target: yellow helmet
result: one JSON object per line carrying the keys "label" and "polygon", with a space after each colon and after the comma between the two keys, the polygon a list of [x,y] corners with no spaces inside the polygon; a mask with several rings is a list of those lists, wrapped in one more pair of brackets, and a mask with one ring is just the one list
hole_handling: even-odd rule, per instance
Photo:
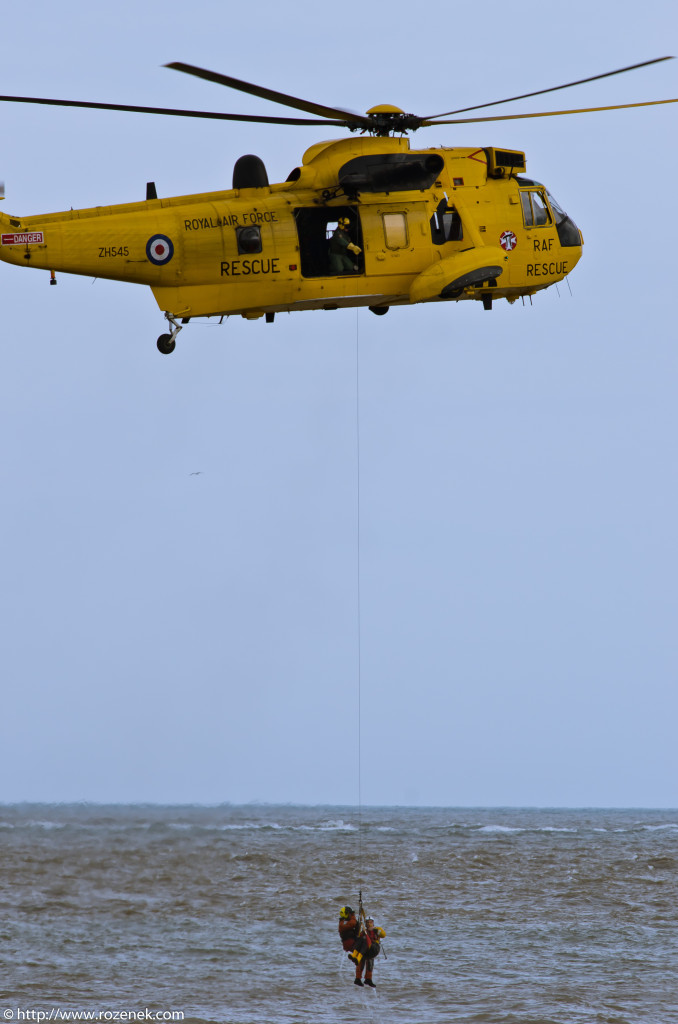
{"label": "yellow helmet", "polygon": [[339,915],[341,919],[347,919],[351,917],[354,913],[353,909],[349,906],[345,906],[340,909]]}
{"label": "yellow helmet", "polygon": [[338,221],[338,226],[341,228],[348,228],[350,225],[350,219],[347,217],[341,217]]}

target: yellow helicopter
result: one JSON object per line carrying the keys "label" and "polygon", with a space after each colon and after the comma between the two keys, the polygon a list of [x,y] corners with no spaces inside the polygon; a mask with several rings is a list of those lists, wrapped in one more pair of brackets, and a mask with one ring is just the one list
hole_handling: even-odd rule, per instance
{"label": "yellow helicopter", "polygon": [[272,323],[276,312],[366,306],[380,316],[392,306],[435,301],[479,300],[488,311],[498,298],[513,302],[565,279],[581,258],[583,239],[579,229],[542,184],[527,177],[524,152],[493,147],[412,149],[404,133],[428,126],[539,117],[675,103],[676,99],[539,113],[464,117],[469,112],[574,86],[673,58],[663,57],[555,87],[428,117],[409,114],[392,105],[375,106],[362,115],[301,99],[180,62],[166,67],[316,115],[312,118],[273,117],[0,95],[3,101],[290,125],[329,125],[350,130],[349,138],[312,145],[284,183],[270,184],[262,159],[249,154],[236,160],[231,190],[159,199],[153,181],[147,184],[145,201],[25,217],[0,215],[0,260],[48,271],[53,285],[58,271],[149,285],[171,329],[156,340],[160,353],[169,354],[183,325],[196,317],[239,315]]}

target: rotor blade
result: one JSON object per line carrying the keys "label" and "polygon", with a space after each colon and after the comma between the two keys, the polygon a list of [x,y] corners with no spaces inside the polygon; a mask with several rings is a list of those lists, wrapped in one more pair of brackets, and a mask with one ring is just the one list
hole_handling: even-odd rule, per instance
{"label": "rotor blade", "polygon": [[435,125],[477,123],[541,117],[574,114],[651,106],[678,102],[678,98],[653,101],[588,108],[530,113],[465,118],[461,119],[427,120],[423,121],[419,127],[430,127]]}
{"label": "rotor blade", "polygon": [[265,99],[324,117],[334,118],[368,127],[370,123],[367,117],[336,108],[301,99],[263,87],[255,85],[221,74],[180,62],[171,62],[166,67]]}
{"label": "rotor blade", "polygon": [[493,105],[499,105],[571,87],[622,73],[671,59],[675,59],[671,55],[636,64],[609,72],[593,76],[561,85],[509,98],[451,111],[422,119],[426,121],[479,109]]}
{"label": "rotor blade", "polygon": [[170,108],[105,103],[86,101],[75,101],[44,98],[0,95],[0,102],[15,102],[70,107],[156,114],[174,116],[263,123],[297,125],[330,125],[348,127],[348,122],[344,120],[294,118],[228,114],[229,113],[200,111]]}

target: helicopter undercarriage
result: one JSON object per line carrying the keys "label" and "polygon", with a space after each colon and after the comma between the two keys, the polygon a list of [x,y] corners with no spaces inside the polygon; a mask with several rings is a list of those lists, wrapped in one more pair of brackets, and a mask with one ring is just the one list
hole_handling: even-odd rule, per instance
{"label": "helicopter undercarriage", "polygon": [[180,324],[170,313],[166,312],[164,314],[166,320],[172,325],[172,329],[171,333],[164,333],[159,336],[157,340],[157,347],[160,353],[166,355],[170,354],[174,351],[176,344],[176,338],[178,334],[183,328],[184,324],[189,322],[187,317]]}
{"label": "helicopter undercarriage", "polygon": [[[364,307],[377,316],[383,316],[394,306],[410,305],[411,301],[407,293],[375,296],[342,295],[335,298],[327,297],[323,300],[310,300],[294,303],[285,308],[240,310],[198,316],[200,320],[218,316],[220,322],[233,315],[249,320],[265,319],[265,323],[274,323],[276,313],[288,313],[312,310],[335,311],[344,308]],[[545,284],[528,290],[501,288],[496,279],[492,278],[472,286],[463,287],[428,300],[428,302],[447,302],[472,301],[482,302],[483,311],[491,311],[496,300],[504,298],[511,305],[521,298],[531,300],[533,295],[550,286]],[[157,348],[161,354],[168,355],[175,351],[177,335],[191,319],[199,319],[186,316],[179,321],[178,316],[165,311],[164,317],[172,327],[171,333],[162,333],[157,340]]]}

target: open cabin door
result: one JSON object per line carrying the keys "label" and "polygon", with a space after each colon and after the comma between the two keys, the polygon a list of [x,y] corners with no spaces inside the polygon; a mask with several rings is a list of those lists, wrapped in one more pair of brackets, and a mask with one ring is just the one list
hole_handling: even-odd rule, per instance
{"label": "open cabin door", "polygon": [[[365,264],[363,234],[360,214],[357,207],[344,206],[334,207],[302,207],[295,209],[294,214],[299,241],[301,272],[302,277],[307,278],[334,276],[360,276],[365,274]],[[330,267],[330,244],[340,218],[348,218],[350,224],[347,231],[353,244],[362,250],[360,254],[351,256],[351,261],[357,269],[342,275],[333,274]]]}

